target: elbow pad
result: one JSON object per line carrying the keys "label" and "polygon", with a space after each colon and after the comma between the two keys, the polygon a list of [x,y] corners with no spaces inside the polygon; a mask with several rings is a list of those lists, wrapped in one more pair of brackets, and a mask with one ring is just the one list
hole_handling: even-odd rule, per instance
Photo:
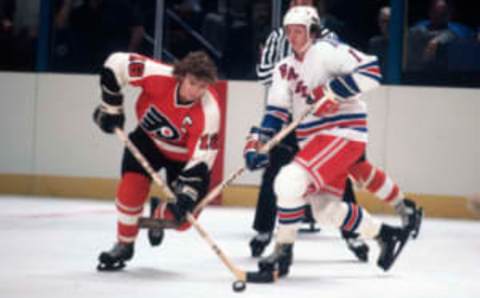
{"label": "elbow pad", "polygon": [[106,104],[110,106],[121,106],[123,103],[123,94],[121,93],[121,89],[112,70],[109,68],[103,67],[100,72],[100,81],[102,97],[102,101]]}

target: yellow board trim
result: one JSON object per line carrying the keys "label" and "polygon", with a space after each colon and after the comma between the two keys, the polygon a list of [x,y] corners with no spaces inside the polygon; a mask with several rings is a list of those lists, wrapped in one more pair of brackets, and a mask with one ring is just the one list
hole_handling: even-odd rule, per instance
{"label": "yellow board trim", "polygon": [[[113,200],[115,197],[118,179],[91,177],[74,177],[39,175],[0,174],[0,194],[6,194],[55,197],[103,199]],[[480,216],[473,213],[467,206],[467,198],[460,196],[450,196],[419,194],[406,194],[424,208],[426,216],[431,217],[469,219],[479,219]],[[250,186],[234,185],[226,188],[223,194],[223,205],[228,206],[253,207],[256,205],[259,189],[258,187]],[[358,202],[371,213],[393,214],[393,210],[390,206],[378,201],[375,197],[368,193],[363,191],[356,191]],[[162,197],[160,190],[153,185],[151,195],[156,195]]]}
{"label": "yellow board trim", "polygon": [[[119,179],[91,177],[72,177],[60,176],[38,175],[2,174],[0,174],[0,194],[9,194],[37,196],[59,197],[72,198],[84,198],[112,200],[116,197],[116,190]],[[162,196],[160,190],[153,184],[151,194],[152,195]]]}

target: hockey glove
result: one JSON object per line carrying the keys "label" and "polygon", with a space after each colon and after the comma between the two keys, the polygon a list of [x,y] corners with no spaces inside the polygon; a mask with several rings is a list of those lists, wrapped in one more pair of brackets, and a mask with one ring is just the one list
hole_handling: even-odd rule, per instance
{"label": "hockey glove", "polygon": [[102,131],[109,134],[113,133],[116,127],[123,129],[125,118],[122,107],[116,107],[108,106],[103,103],[96,107],[93,115],[93,119],[95,123],[99,126]]}
{"label": "hockey glove", "polygon": [[252,127],[245,146],[244,149],[244,156],[247,168],[252,171],[266,167],[269,163],[269,158],[268,153],[260,153],[259,151],[262,145],[267,142],[271,138],[273,134],[270,130],[263,128],[256,127]]}
{"label": "hockey glove", "polygon": [[185,221],[186,213],[188,212],[192,212],[194,208],[195,204],[195,203],[190,196],[186,194],[181,193],[176,195],[177,202],[175,203],[168,203],[167,207],[173,215],[178,223],[181,223]]}
{"label": "hockey glove", "polygon": [[322,100],[326,96],[328,97],[324,101],[313,113],[315,116],[320,117],[330,114],[334,113],[338,110],[339,106],[339,102],[334,98],[333,94],[330,96],[328,93],[332,94],[327,90],[325,86],[320,86],[312,90],[314,91],[307,97],[307,104],[316,104],[320,100]]}
{"label": "hockey glove", "polygon": [[185,221],[185,216],[187,212],[192,212],[195,206],[197,201],[203,198],[208,190],[209,180],[209,173],[208,166],[204,163],[199,163],[192,167],[183,170],[176,180],[172,184],[177,200],[176,204],[169,204],[168,206],[175,218],[180,223]]}

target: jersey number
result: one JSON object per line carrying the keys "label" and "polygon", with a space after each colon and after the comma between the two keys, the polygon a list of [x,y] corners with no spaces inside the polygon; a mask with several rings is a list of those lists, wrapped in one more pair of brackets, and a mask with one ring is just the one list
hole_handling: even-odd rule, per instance
{"label": "jersey number", "polygon": [[205,150],[217,150],[218,148],[218,134],[211,134],[213,135],[206,134],[208,135],[203,135],[200,139],[200,149]]}
{"label": "jersey number", "polygon": [[355,59],[359,64],[362,60],[361,58],[356,51],[351,48],[348,51]]}

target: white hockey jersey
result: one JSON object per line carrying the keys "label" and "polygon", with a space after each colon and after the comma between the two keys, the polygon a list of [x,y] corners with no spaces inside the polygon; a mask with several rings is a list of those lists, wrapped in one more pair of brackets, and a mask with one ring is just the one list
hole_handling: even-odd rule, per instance
{"label": "white hockey jersey", "polygon": [[340,103],[338,111],[334,113],[319,117],[311,114],[298,126],[296,133],[300,144],[308,138],[317,134],[325,134],[341,136],[351,140],[365,142],[367,141],[367,115],[366,104],[358,98],[360,94],[380,85],[381,76],[377,58],[363,53],[345,44],[327,40],[322,40],[313,45],[307,50],[302,61],[293,55],[288,56],[277,64],[273,76],[273,81],[268,98],[268,104],[262,126],[278,130],[278,123],[286,124],[291,118],[295,119],[308,108],[307,98],[314,88],[325,85],[335,94]]}

